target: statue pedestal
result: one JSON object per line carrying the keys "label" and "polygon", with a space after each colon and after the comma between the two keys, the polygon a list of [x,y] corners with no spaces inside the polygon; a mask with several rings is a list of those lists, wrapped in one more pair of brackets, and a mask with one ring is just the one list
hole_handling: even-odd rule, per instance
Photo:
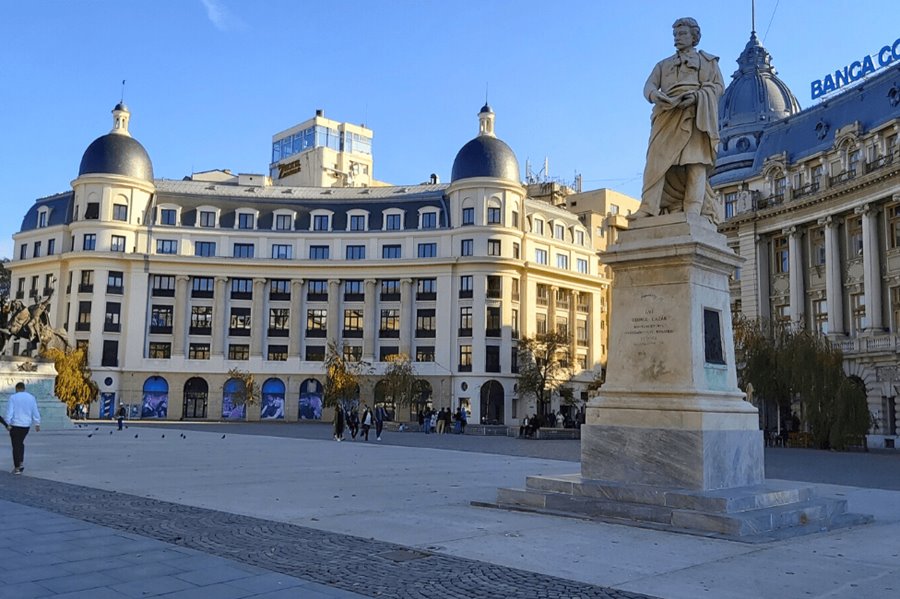
{"label": "statue pedestal", "polygon": [[757,409],[745,400],[737,384],[728,279],[742,260],[726,246],[725,239],[704,217],[679,213],[635,220],[603,257],[614,271],[607,380],[598,395],[589,401],[582,430],[581,474],[558,477],[528,477],[526,490],[500,489],[498,499],[499,506],[592,517],[744,539],[767,538],[790,529],[791,535],[861,520],[847,515],[845,502],[815,498],[810,488],[779,489],[765,484],[763,444]]}
{"label": "statue pedestal", "polygon": [[[27,359],[20,358],[0,359],[0,406],[2,410],[0,414],[5,414],[8,397],[14,393],[16,383],[23,382],[26,386],[26,391],[35,396],[41,416],[41,431],[75,428],[73,422],[68,418],[65,404],[59,401],[54,394],[54,387],[56,375],[54,364],[49,362],[33,362]],[[35,370],[19,369],[24,365]]]}

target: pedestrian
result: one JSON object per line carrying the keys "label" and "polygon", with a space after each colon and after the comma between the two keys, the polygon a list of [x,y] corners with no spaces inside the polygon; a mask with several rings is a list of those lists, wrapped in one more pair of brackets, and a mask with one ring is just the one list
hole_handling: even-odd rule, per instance
{"label": "pedestrian", "polygon": [[335,413],[333,421],[333,437],[335,441],[343,441],[344,421],[344,413],[341,405],[339,403],[335,409]]}
{"label": "pedestrian", "polygon": [[81,408],[80,406],[82,416],[81,420],[87,420],[88,414],[88,408],[87,404],[81,404]]}
{"label": "pedestrian", "polygon": [[436,432],[438,434],[443,434],[444,430],[445,422],[444,420],[445,408],[442,407],[438,413],[437,419]]}
{"label": "pedestrian", "polygon": [[449,407],[447,407],[444,412],[444,421],[443,419],[444,425],[443,432],[446,434],[450,433],[452,425],[452,415],[451,411]]}
{"label": "pedestrian", "polygon": [[126,410],[124,404],[120,404],[120,405],[116,414],[117,423],[119,431],[123,430],[123,422],[126,416]]}
{"label": "pedestrian", "polygon": [[359,431],[359,416],[357,408],[353,407],[351,410],[347,419],[348,426],[350,430],[352,440],[355,440],[357,435]]}
{"label": "pedestrian", "polygon": [[36,431],[40,431],[40,415],[35,397],[26,391],[24,383],[20,382],[15,385],[15,393],[9,397],[5,418],[6,425],[10,433],[14,465],[13,474],[20,475],[24,469],[24,440],[33,424]]}
{"label": "pedestrian", "polygon": [[461,405],[459,409],[458,417],[460,425],[460,434],[465,434],[465,430],[467,423],[467,411],[464,406]]}
{"label": "pedestrian", "polygon": [[387,415],[384,406],[380,404],[376,406],[375,411],[374,417],[376,430],[376,440],[381,442],[381,437],[384,424]]}
{"label": "pedestrian", "polygon": [[361,421],[363,431],[362,436],[366,442],[368,440],[369,431],[372,424],[372,414],[367,405],[364,402],[363,407],[363,413]]}

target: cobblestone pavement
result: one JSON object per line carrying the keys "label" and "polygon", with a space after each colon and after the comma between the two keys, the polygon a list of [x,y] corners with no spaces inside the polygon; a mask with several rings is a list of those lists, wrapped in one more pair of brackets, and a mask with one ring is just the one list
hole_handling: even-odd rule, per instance
{"label": "cobblestone pavement", "polygon": [[[372,597],[421,599],[442,598],[529,598],[540,599],[593,598],[638,599],[646,596],[462,558],[411,549],[391,543],[334,533],[293,525],[35,478],[0,474],[0,499],[30,506],[83,521],[160,541],[291,577]],[[298,590],[288,596],[320,596],[312,589]],[[77,542],[72,554],[78,554]],[[266,591],[257,596],[270,596]]]}

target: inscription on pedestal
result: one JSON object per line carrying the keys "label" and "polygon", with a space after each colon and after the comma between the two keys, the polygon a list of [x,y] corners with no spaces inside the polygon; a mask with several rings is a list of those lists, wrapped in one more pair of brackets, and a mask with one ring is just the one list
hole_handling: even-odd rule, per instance
{"label": "inscription on pedestal", "polygon": [[660,342],[661,337],[665,337],[673,334],[674,332],[669,319],[669,315],[657,311],[653,308],[647,308],[642,315],[632,317],[624,334],[635,346],[641,346],[654,345]]}

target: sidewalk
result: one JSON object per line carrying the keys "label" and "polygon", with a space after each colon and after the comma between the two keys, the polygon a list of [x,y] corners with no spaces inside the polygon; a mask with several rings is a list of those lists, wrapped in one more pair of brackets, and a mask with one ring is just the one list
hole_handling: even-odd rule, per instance
{"label": "sidewalk", "polygon": [[[119,492],[107,495],[78,490],[88,504],[77,513],[100,516],[117,495],[145,528],[141,534],[179,534],[192,520],[179,517],[168,527],[152,522],[158,502],[174,502],[176,512],[189,506],[265,521],[266,538],[282,538],[288,525],[292,535],[336,534],[339,557],[359,545],[359,569],[346,572],[315,550],[298,578],[336,586],[316,573],[327,565],[347,579],[332,578],[340,585],[370,580],[370,572],[395,561],[407,572],[445,559],[450,572],[465,572],[447,595],[423,592],[434,577],[426,573],[417,582],[402,578],[387,586],[341,587],[368,596],[412,597],[621,596],[637,593],[666,598],[825,597],[893,596],[900,587],[900,562],[896,540],[900,535],[900,492],[852,487],[822,486],[824,492],[847,497],[852,511],[875,514],[875,524],[761,545],[752,545],[616,525],[471,507],[471,501],[493,501],[498,486],[521,486],[526,475],[576,472],[577,462],[413,447],[179,430],[173,427],[134,427],[120,433],[101,425],[99,429],[28,435],[26,477],[0,476],[0,500],[30,483],[48,485],[54,481]],[[39,494],[25,495],[16,501],[58,510]],[[462,586],[461,582],[482,577],[506,587]],[[246,566],[249,553],[231,556]],[[247,524],[235,519],[236,535]],[[373,544],[397,545],[383,551]],[[296,556],[284,563],[297,568]]]}

